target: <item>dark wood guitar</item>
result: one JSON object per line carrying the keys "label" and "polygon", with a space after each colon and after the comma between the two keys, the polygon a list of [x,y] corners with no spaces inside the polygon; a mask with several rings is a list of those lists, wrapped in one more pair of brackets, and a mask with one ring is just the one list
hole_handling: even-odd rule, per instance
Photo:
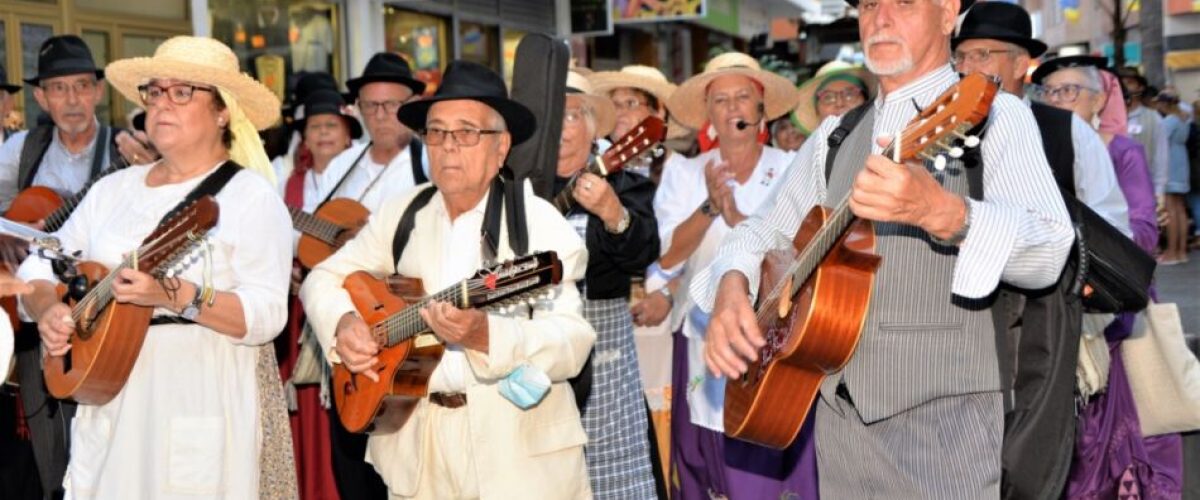
{"label": "dark wood guitar", "polygon": [[[723,425],[728,436],[779,449],[789,446],[800,430],[825,376],[839,370],[849,361],[857,346],[870,301],[875,272],[882,260],[874,253],[875,235],[871,221],[856,218],[850,210],[848,195],[833,209],[817,205],[806,216],[793,239],[793,247],[768,253],[763,263],[761,284],[756,312],[757,322],[767,341],[743,377],[726,382]],[[957,137],[973,148],[979,139],[965,135],[986,118],[998,86],[982,75],[967,76],[914,118],[883,155],[903,161],[920,160],[946,161],[938,156],[943,150],[956,157],[963,152],[950,141]]]}
{"label": "dark wood guitar", "polygon": [[[81,262],[77,267],[80,275],[86,278],[89,290],[80,300],[69,301],[72,306],[71,317],[77,327],[70,340],[71,348],[64,356],[47,356],[43,363],[45,382],[50,393],[59,399],[71,398],[81,403],[96,405],[107,403],[122,389],[141,350],[153,311],[152,307],[116,302],[110,289],[120,269],[133,268],[160,278],[186,265],[186,257],[203,239],[205,235],[217,222],[219,214],[218,204],[212,196],[204,196],[164,223],[143,241],[142,245],[111,272],[98,262]],[[59,285],[60,296],[66,296],[67,286]]]}
{"label": "dark wood guitar", "polygon": [[56,231],[64,224],[94,184],[103,177],[127,167],[128,163],[122,157],[118,156],[109,167],[91,179],[74,195],[64,198],[52,189],[42,186],[34,186],[24,189],[15,197],[4,215],[6,219],[29,224],[44,221],[45,225],[43,231],[50,233]]}
{"label": "dark wood guitar", "polygon": [[351,432],[392,432],[400,427],[417,401],[426,395],[429,378],[441,359],[444,348],[438,341],[418,346],[413,337],[431,331],[418,313],[428,302],[436,300],[450,303],[461,309],[488,307],[520,300],[561,281],[562,268],[555,252],[541,252],[480,270],[472,277],[427,297],[420,280],[396,275],[381,279],[360,271],[346,277],[344,284],[358,312],[369,326],[382,349],[378,356],[380,382],[374,382],[362,374],[353,374],[341,364],[335,364],[333,371],[333,391],[340,421]]}
{"label": "dark wood guitar", "polygon": [[[622,169],[626,164],[657,147],[665,139],[666,127],[661,119],[652,116],[645,119],[614,143],[604,154],[585,165],[584,171],[601,177],[605,177]],[[555,197],[552,202],[559,211],[565,214],[577,204],[572,193],[579,175],[576,175],[569,180],[566,186]]]}
{"label": "dark wood guitar", "polygon": [[325,202],[313,215],[296,208],[290,210],[294,228],[302,233],[298,245],[297,258],[305,268],[311,269],[337,251],[346,242],[348,236],[365,225],[370,214],[365,207],[352,199],[338,198]]}

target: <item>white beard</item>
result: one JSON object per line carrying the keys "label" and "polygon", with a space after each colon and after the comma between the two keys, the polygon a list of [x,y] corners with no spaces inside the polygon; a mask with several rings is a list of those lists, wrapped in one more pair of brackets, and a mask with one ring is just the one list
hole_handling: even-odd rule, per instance
{"label": "white beard", "polygon": [[[914,62],[911,52],[905,42],[895,37],[880,35],[876,35],[867,40],[864,50],[866,67],[874,74],[878,76],[893,76],[902,74],[912,69]],[[871,54],[870,49],[873,45],[880,42],[892,42],[897,44],[901,47],[902,54],[898,59],[888,62],[883,62],[874,60]]]}

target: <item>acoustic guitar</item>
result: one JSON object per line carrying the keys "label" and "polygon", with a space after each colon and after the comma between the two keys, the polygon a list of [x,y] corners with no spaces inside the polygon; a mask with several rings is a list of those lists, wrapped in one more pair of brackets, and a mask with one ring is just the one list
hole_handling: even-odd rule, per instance
{"label": "acoustic guitar", "polygon": [[419,345],[414,337],[431,331],[418,312],[433,300],[448,302],[461,309],[486,307],[513,303],[561,282],[562,266],[555,252],[540,252],[477,271],[475,275],[427,297],[420,280],[396,275],[380,279],[360,270],[346,277],[344,284],[358,312],[369,326],[378,344],[384,347],[377,356],[381,364],[375,368],[379,375],[379,382],[374,382],[362,374],[353,374],[340,363],[333,366],[334,399],[342,425],[351,432],[391,432],[399,429],[418,400],[426,395],[429,378],[441,359],[444,348],[438,341]]}
{"label": "acoustic guitar", "polygon": [[[767,342],[742,378],[728,380],[725,387],[724,422],[726,435],[777,449],[789,447],[799,431],[826,375],[842,369],[856,349],[867,313],[875,273],[882,259],[874,253],[875,237],[872,222],[853,216],[847,195],[834,209],[816,205],[803,219],[790,248],[769,252],[764,260],[755,318]],[[998,86],[983,75],[974,74],[963,79],[914,118],[883,155],[903,162],[924,159],[944,166],[943,151],[956,158],[963,153],[953,140],[961,139],[968,148],[978,145],[978,138],[966,135],[986,118]]]}
{"label": "acoustic guitar", "polygon": [[[57,399],[71,398],[81,403],[96,405],[107,403],[122,389],[141,350],[154,308],[114,300],[111,287],[119,271],[128,268],[140,270],[158,278],[175,275],[188,263],[187,257],[202,241],[206,233],[216,225],[219,214],[218,204],[212,196],[203,196],[161,225],[115,269],[110,271],[97,262],[82,262],[77,265],[80,276],[86,279],[87,292],[78,300],[70,299],[71,317],[77,327],[70,339],[71,348],[64,356],[47,356],[42,363],[47,390]],[[59,296],[68,296],[66,284],[58,287]]]}
{"label": "acoustic guitar", "polygon": [[[618,172],[629,162],[658,147],[665,140],[666,128],[661,119],[652,116],[646,118],[614,143],[604,154],[585,165],[584,171],[602,177]],[[577,175],[569,180],[567,184],[551,202],[561,213],[565,214],[576,205],[577,201],[573,197],[573,190],[579,176]]]}
{"label": "acoustic guitar", "polygon": [[289,208],[294,228],[301,233],[297,253],[297,258],[305,268],[311,269],[337,251],[346,242],[348,236],[365,225],[370,214],[364,206],[354,200],[346,198],[336,198],[325,203],[312,214],[296,208]]}

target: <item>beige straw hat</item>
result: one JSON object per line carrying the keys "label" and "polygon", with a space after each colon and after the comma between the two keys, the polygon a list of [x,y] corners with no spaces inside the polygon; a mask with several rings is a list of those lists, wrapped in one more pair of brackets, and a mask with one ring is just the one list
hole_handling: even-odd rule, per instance
{"label": "beige straw hat", "polygon": [[[654,67],[642,65],[628,65],[617,71],[596,72],[588,77],[592,84],[594,89],[598,94],[611,96],[611,92],[619,88],[634,88],[651,94],[665,107],[667,102],[678,87],[669,81],[660,70]],[[669,120],[667,138],[671,139],[682,138],[691,131],[672,116]]]}
{"label": "beige straw hat", "polygon": [[238,59],[229,47],[214,39],[188,36],[176,36],[164,42],[157,48],[153,57],[139,57],[115,61],[106,67],[107,81],[131,102],[141,103],[137,87],[153,79],[170,78],[219,87],[234,97],[248,120],[259,130],[270,127],[280,118],[281,102],[267,87],[240,71]]}
{"label": "beige straw hat", "polygon": [[864,82],[867,92],[863,99],[870,101],[872,93],[876,91],[877,80],[867,69],[841,61],[836,60],[828,62],[820,68],[813,77],[798,87],[798,102],[794,111],[795,123],[805,135],[810,135],[820,124],[821,120],[816,109],[815,100],[815,95],[818,89],[822,87],[826,81],[835,76],[842,75],[848,75],[856,77]]}
{"label": "beige straw hat", "polygon": [[596,121],[596,138],[605,137],[610,134],[615,126],[616,116],[615,109],[610,98],[604,95],[599,95],[594,89],[588,78],[572,69],[567,75],[566,86],[567,96],[576,95],[584,99],[587,104],[593,111]]}
{"label": "beige straw hat", "polygon": [[757,60],[747,54],[736,52],[730,52],[719,55],[708,62],[703,72],[688,79],[675,91],[667,103],[670,113],[681,123],[693,129],[699,129],[707,118],[707,109],[704,104],[708,85],[717,77],[728,75],[743,75],[758,81],[764,88],[765,120],[769,121],[791,111],[796,106],[796,88],[788,79],[771,72],[762,70]]}

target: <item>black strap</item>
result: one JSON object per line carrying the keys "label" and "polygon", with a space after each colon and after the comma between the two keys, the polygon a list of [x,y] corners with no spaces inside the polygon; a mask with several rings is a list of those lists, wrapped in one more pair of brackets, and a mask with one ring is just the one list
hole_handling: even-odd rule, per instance
{"label": "black strap", "polygon": [[423,160],[423,146],[420,140],[414,138],[410,143],[410,154],[413,177],[415,186],[428,182],[429,180],[424,171]]}
{"label": "black strap", "polygon": [[826,156],[825,171],[825,178],[827,182],[831,175],[835,159],[841,144],[857,125],[868,110],[873,102],[868,101],[845,113],[842,117],[838,126],[830,134],[827,141],[828,149]]}
{"label": "black strap", "polygon": [[[52,142],[55,128],[52,124],[37,127],[29,132],[23,145],[19,163],[18,184],[22,190],[30,187]],[[88,179],[94,179],[104,171],[105,161],[112,153],[113,137],[119,129],[114,129],[104,125],[100,125],[97,132]]]}
{"label": "black strap", "polygon": [[185,325],[196,324],[194,320],[189,320],[180,316],[175,316],[168,315],[164,316],[156,316],[151,318],[150,322],[150,326],[163,325]]}
{"label": "black strap", "polygon": [[416,195],[406,208],[399,223],[393,238],[392,252],[393,256],[393,264],[397,267],[396,271],[399,272],[398,265],[403,252],[406,247],[412,231],[415,225],[415,217],[416,213],[427,205],[437,190],[435,186],[428,186]]}
{"label": "black strap", "polygon": [[351,174],[357,167],[363,158],[373,145],[373,141],[366,146],[326,196],[317,206],[316,210],[318,210],[325,204],[331,200]]}
{"label": "black strap", "polygon": [[205,196],[216,196],[236,173],[242,170],[242,166],[229,159],[209,175],[187,194],[182,201],[171,210],[165,214],[158,224],[160,226],[197,200]]}

